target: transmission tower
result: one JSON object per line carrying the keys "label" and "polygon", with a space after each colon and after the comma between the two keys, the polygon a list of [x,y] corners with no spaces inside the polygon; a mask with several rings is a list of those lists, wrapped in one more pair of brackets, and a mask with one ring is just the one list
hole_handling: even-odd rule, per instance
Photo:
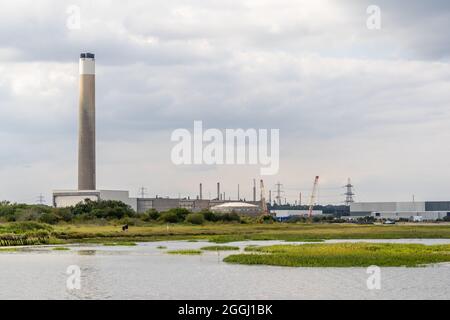
{"label": "transmission tower", "polygon": [[355,187],[351,184],[351,180],[349,177],[348,180],[347,185],[343,186],[346,188],[346,192],[344,195],[346,196],[345,203],[348,207],[351,203],[355,203],[354,202],[353,196],[356,194],[353,191],[353,187]]}
{"label": "transmission tower", "polygon": [[41,194],[40,193],[37,199],[37,202],[41,205],[45,204],[45,197]]}
{"label": "transmission tower", "polygon": [[139,194],[140,198],[145,198],[147,194],[147,188],[143,187],[139,188]]}
{"label": "transmission tower", "polygon": [[275,200],[276,198],[276,203],[281,206],[282,204],[282,199],[281,195],[284,191],[281,190],[281,189],[283,185],[279,182],[275,185],[277,189],[276,191],[276,195]]}

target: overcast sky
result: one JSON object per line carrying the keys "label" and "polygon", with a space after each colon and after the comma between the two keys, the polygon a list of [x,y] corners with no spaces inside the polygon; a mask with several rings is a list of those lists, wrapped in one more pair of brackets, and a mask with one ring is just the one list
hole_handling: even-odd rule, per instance
{"label": "overcast sky", "polygon": [[[280,129],[280,170],[278,176],[264,177],[268,190],[278,181],[284,184],[287,198],[293,202],[301,190],[305,199],[310,194],[315,174],[321,176],[319,203],[341,203],[344,199],[342,187],[351,176],[358,201],[410,201],[414,193],[416,200],[450,200],[450,3],[446,0],[439,1],[335,0],[246,0],[40,1],[15,1],[1,2],[0,9],[0,199],[33,203],[41,192],[50,204],[52,189],[74,189],[77,185],[78,56],[80,52],[95,52],[97,68],[97,183],[99,189],[124,189],[135,195],[141,186],[146,186],[149,196],[197,196],[199,183],[204,182],[204,196],[215,195],[215,183],[220,180],[228,197],[236,195],[239,182],[242,197],[251,198],[252,178],[258,178],[260,166],[176,166],[170,161],[171,133],[178,128],[193,129],[193,120],[202,120],[205,127],[222,129],[233,128]],[[372,4],[381,7],[381,30],[368,30],[366,8]],[[80,7],[80,29],[73,28],[73,5]]]}

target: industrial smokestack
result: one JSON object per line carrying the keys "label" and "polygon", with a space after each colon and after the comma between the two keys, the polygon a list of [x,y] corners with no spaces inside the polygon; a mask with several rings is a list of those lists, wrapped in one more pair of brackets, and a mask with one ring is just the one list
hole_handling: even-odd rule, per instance
{"label": "industrial smokestack", "polygon": [[199,192],[200,190],[199,199],[202,200],[203,199],[202,184],[201,182],[200,184],[200,188]]}
{"label": "industrial smokestack", "polygon": [[78,190],[96,190],[96,172],[95,139],[95,56],[91,53],[82,53],[80,56],[79,66],[80,80],[79,115],[78,160]]}
{"label": "industrial smokestack", "polygon": [[220,183],[221,182],[217,183],[217,199],[220,200],[221,198],[220,187]]}
{"label": "industrial smokestack", "polygon": [[254,178],[253,183],[253,202],[256,202],[256,181]]}

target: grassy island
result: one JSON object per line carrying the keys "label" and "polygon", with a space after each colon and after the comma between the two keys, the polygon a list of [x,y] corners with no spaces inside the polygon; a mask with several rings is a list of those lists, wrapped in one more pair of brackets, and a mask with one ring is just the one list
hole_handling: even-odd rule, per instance
{"label": "grassy island", "polygon": [[251,265],[264,265],[294,267],[367,267],[374,265],[381,267],[416,267],[428,264],[432,264],[444,262],[450,262],[450,245],[435,245],[431,246],[410,244],[380,244],[358,243],[342,243],[338,244],[315,244],[293,245],[282,245],[255,247],[246,247],[248,253],[232,255],[225,258],[224,262]]}

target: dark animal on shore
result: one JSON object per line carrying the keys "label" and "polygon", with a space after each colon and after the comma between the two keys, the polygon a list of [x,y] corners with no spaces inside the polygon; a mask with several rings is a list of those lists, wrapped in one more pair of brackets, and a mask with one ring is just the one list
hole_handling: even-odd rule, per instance
{"label": "dark animal on shore", "polygon": [[126,225],[122,226],[122,231],[125,231],[123,232],[128,231],[129,227],[128,224],[124,224]]}

